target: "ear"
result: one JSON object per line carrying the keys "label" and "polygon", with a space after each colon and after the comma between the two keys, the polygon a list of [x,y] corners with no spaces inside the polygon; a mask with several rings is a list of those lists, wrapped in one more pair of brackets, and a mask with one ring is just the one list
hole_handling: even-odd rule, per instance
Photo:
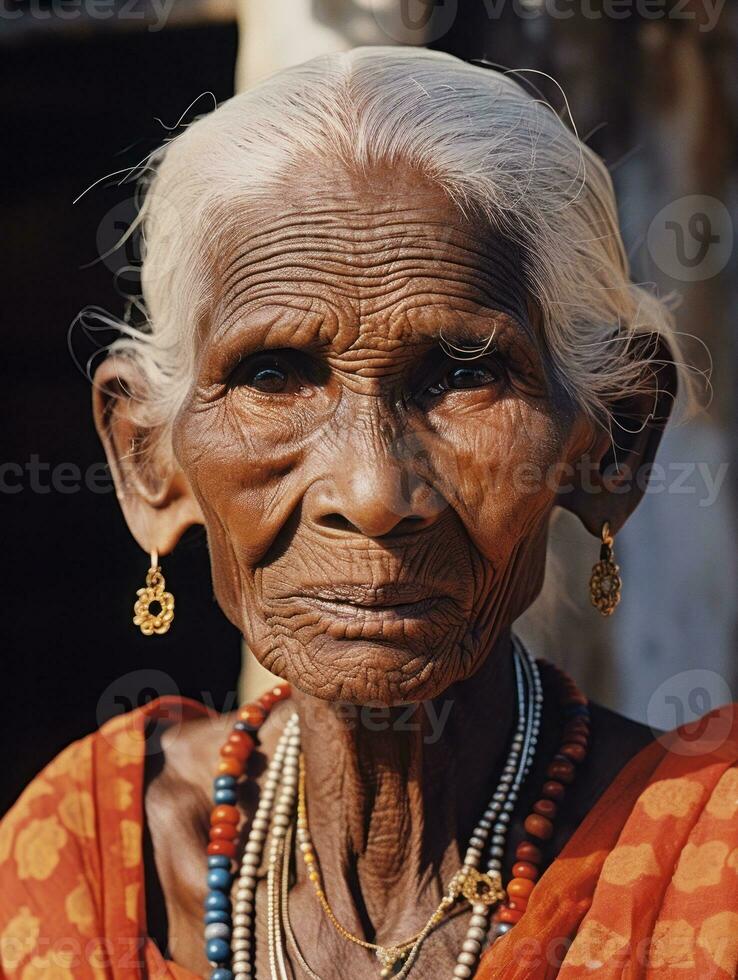
{"label": "ear", "polygon": [[609,522],[612,532],[618,532],[640,501],[647,486],[651,468],[677,394],[677,372],[665,341],[649,337],[644,339],[633,353],[643,361],[645,383],[637,394],[621,399],[613,405],[610,432],[601,430],[591,441],[588,451],[574,462],[575,475],[559,492],[556,503],[576,514],[590,533],[599,536],[605,521]]}
{"label": "ear", "polygon": [[140,546],[148,552],[155,548],[160,555],[171,552],[186,529],[192,525],[204,523],[202,513],[184,473],[175,458],[168,440],[162,439],[160,433],[142,423],[142,393],[146,390],[141,372],[128,357],[112,356],[101,363],[95,372],[93,384],[93,410],[96,427],[104,447],[116,488],[117,495],[130,531]]}

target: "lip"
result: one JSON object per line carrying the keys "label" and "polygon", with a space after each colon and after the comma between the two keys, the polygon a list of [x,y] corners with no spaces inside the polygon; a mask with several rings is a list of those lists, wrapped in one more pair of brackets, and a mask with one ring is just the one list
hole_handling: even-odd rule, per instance
{"label": "lip", "polygon": [[401,620],[422,618],[439,603],[441,596],[429,596],[413,602],[387,604],[373,603],[369,604],[343,600],[321,598],[305,595],[296,598],[309,606],[314,607],[336,618],[356,621],[358,619],[389,622]]}
{"label": "lip", "polygon": [[371,585],[363,583],[335,582],[300,587],[297,594],[301,597],[368,607],[385,606],[394,606],[419,602],[437,596],[426,587],[412,582],[389,582]]}
{"label": "lip", "polygon": [[377,586],[360,585],[351,583],[335,584],[307,587],[289,598],[327,613],[336,618],[356,620],[391,621],[423,617],[443,599],[442,595],[429,593],[428,589],[409,583],[389,583]]}

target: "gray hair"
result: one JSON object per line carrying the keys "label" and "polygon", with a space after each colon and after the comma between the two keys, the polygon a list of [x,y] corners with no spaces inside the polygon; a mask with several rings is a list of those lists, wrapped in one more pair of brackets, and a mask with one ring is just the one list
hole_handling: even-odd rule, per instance
{"label": "gray hair", "polygon": [[198,327],[213,296],[212,268],[205,258],[222,228],[222,218],[235,204],[264,198],[308,159],[329,159],[361,171],[378,163],[408,165],[440,186],[463,211],[481,213],[492,226],[522,246],[527,287],[541,317],[541,340],[546,358],[572,403],[597,422],[608,426],[616,401],[653,388],[653,375],[665,353],[683,374],[672,319],[667,306],[642,286],[632,283],[620,234],[612,183],[604,165],[544,102],[529,95],[510,75],[468,64],[449,55],[416,48],[367,47],[321,57],[279,73],[196,121],[152,157],[152,172],[139,217],[144,240],[142,287],[146,321],[141,328],[127,324],[111,349],[135,359],[147,383],[145,410],[147,426],[167,426],[174,418],[192,381]]}

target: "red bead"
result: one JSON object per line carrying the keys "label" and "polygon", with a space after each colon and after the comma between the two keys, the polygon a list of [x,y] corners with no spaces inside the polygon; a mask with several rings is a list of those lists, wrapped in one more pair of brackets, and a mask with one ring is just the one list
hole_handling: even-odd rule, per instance
{"label": "red bead", "polygon": [[585,746],[569,742],[561,747],[560,753],[575,762],[581,762],[586,757],[587,751]]}
{"label": "red bead", "polygon": [[235,825],[222,823],[213,825],[210,827],[209,836],[211,840],[232,840],[236,838],[237,834],[237,829]]}
{"label": "red bead", "polygon": [[543,856],[541,851],[538,846],[529,841],[523,841],[520,842],[516,849],[515,855],[518,860],[538,864],[542,862]]}
{"label": "red bead", "polygon": [[516,897],[511,899],[506,903],[508,908],[512,910],[517,910],[521,912],[525,911],[527,907],[528,903],[528,899],[521,897]]}
{"label": "red bead", "polygon": [[568,784],[573,781],[575,772],[574,766],[569,760],[553,760],[546,770],[546,775],[551,779],[557,780],[563,783]]}
{"label": "red bead", "polygon": [[264,721],[266,716],[264,709],[259,704],[248,704],[239,709],[238,714],[238,719],[255,729],[259,728]]}
{"label": "red bead", "polygon": [[534,812],[543,816],[551,820],[557,815],[558,808],[556,803],[548,799],[541,799],[535,802],[532,808]]}
{"label": "red bead", "polygon": [[577,692],[572,692],[566,696],[564,703],[568,706],[576,705],[583,706],[587,706],[589,702],[586,696]]}
{"label": "red bead", "polygon": [[275,701],[275,703],[283,700],[289,697],[291,693],[290,685],[285,683],[275,686],[270,692]]}
{"label": "red bead", "polygon": [[580,716],[568,719],[564,724],[564,730],[580,730],[589,731],[590,727],[590,723],[588,719]]}
{"label": "red bead", "polygon": [[539,874],[539,870],[533,863],[526,861],[517,861],[512,868],[512,876],[515,878],[520,878],[529,879],[533,881],[537,880]]}
{"label": "red bead", "polygon": [[526,832],[533,836],[542,840],[547,840],[553,835],[553,825],[549,819],[538,814],[531,814],[525,819],[524,826]]}
{"label": "red bead", "polygon": [[574,720],[566,723],[563,728],[563,732],[579,735],[588,736],[590,732],[590,726],[586,721],[580,720]]}
{"label": "red bead", "polygon": [[496,919],[501,922],[513,924],[517,923],[522,916],[523,912],[519,910],[507,907],[503,907],[496,915]]}
{"label": "red bead", "polygon": [[526,878],[513,878],[508,884],[506,890],[509,897],[517,897],[528,898],[534,887],[534,882]]}
{"label": "red bead", "polygon": [[207,847],[207,855],[224,855],[234,859],[236,855],[236,846],[235,842],[226,840],[216,840],[210,842]]}
{"label": "red bead", "polygon": [[238,730],[231,733],[220,751],[222,756],[234,756],[243,760],[247,759],[254,747],[254,740],[246,733]]}
{"label": "red bead", "polygon": [[542,789],[542,796],[554,800],[558,801],[562,800],[565,794],[565,788],[562,783],[554,780],[549,780],[544,783]]}
{"label": "red bead", "polygon": [[577,733],[572,733],[565,731],[564,732],[563,736],[565,744],[573,744],[581,746],[586,749],[589,744],[589,740],[586,735]]}
{"label": "red bead", "polygon": [[230,775],[236,777],[240,776],[244,771],[245,761],[232,757],[230,758],[221,758],[218,763],[216,769],[218,775]]}
{"label": "red bead", "polygon": [[211,810],[210,820],[211,824],[227,823],[237,825],[239,821],[239,811],[235,806],[227,804],[220,804]]}

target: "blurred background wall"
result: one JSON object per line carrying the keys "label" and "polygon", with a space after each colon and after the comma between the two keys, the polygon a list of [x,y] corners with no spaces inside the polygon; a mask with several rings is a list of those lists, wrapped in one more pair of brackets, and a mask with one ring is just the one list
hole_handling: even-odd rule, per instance
{"label": "blurred background wall", "polygon": [[178,691],[224,708],[265,681],[250,662],[239,683],[240,640],[213,603],[204,536],[194,531],[163,566],[177,601],[177,624],[165,638],[145,639],[130,624],[130,609],[148,562],[126,532],[90,420],[85,363],[110,338],[75,329],[69,353],[66,332],[80,310],[91,303],[119,316],[135,283],[135,246],[114,247],[134,211],[133,187],[124,175],[169,134],[231,93],[277,69],[322,52],[370,42],[424,44],[506,68],[528,70],[523,77],[563,112],[565,93],[580,135],[606,160],[615,181],[634,277],[682,300],[676,316],[690,353],[703,369],[714,360],[710,409],[667,434],[649,494],[615,544],[624,579],[624,600],[611,620],[603,620],[588,604],[587,581],[599,547],[567,514],[555,520],[545,592],[518,627],[536,652],[564,664],[593,697],[656,727],[670,727],[738,694],[736,658],[736,411],[735,272],[737,37],[736,7],[716,0],[346,0],[158,0],[6,0],[0,11],[0,89],[5,155],[2,186],[2,390],[6,419],[0,468],[5,611],[2,637],[4,688],[3,745],[11,746],[0,791],[0,808],[8,805],[35,771],[63,746],[109,717],[157,694]]}

